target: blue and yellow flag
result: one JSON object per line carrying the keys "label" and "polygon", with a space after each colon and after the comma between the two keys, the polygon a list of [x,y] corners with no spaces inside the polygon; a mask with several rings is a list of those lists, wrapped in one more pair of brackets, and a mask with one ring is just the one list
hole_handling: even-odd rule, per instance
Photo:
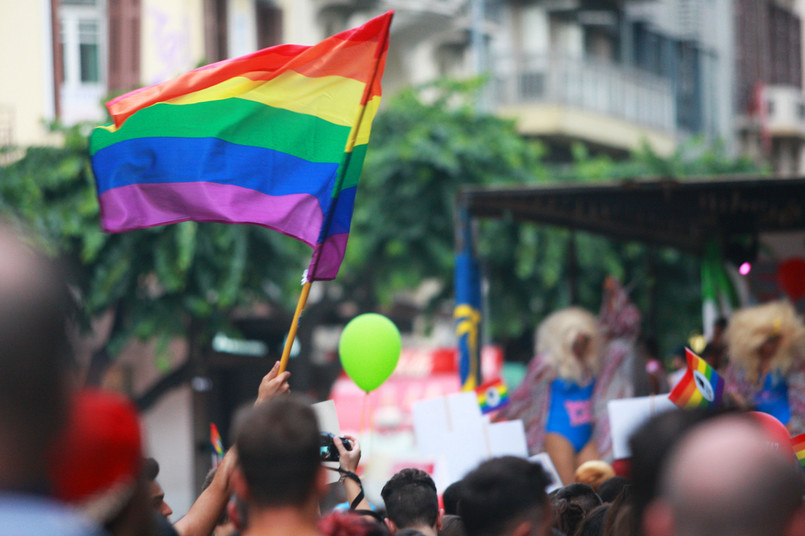
{"label": "blue and yellow flag", "polygon": [[459,212],[459,219],[460,229],[458,234],[460,246],[456,257],[455,270],[455,303],[454,316],[456,323],[456,333],[458,341],[459,369],[462,390],[466,391],[475,389],[480,383],[480,336],[481,314],[481,283],[479,266],[473,254],[472,237],[469,216],[463,207]]}

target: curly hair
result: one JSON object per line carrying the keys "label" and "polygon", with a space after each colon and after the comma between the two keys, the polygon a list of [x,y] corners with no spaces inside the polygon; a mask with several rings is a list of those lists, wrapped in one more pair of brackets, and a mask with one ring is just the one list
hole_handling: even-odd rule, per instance
{"label": "curly hair", "polygon": [[725,336],[730,362],[743,369],[750,381],[757,380],[757,367],[751,365],[756,362],[758,349],[771,336],[777,335],[781,337],[779,346],[770,363],[771,369],[783,374],[787,373],[795,361],[805,356],[805,325],[790,302],[783,300],[752,307],[744,308],[733,314],[729,321]]}
{"label": "curly hair", "polygon": [[[602,337],[596,317],[584,309],[577,307],[571,307],[554,312],[544,319],[537,329],[535,342],[537,354],[543,355],[545,360],[550,364],[561,378],[579,383],[591,375],[597,374],[600,368],[600,353],[602,346]],[[577,337],[583,334],[591,338],[581,364],[574,354],[572,347]]]}

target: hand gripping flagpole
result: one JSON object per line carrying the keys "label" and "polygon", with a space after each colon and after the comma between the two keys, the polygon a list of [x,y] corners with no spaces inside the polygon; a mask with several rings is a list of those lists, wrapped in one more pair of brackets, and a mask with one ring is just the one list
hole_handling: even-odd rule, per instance
{"label": "hand gripping flagpole", "polygon": [[[383,30],[383,38],[378,44],[376,57],[377,61],[370,80],[367,81],[362,99],[366,104],[362,105],[359,110],[357,120],[349,135],[345,148],[346,158],[344,164],[344,170],[348,165],[363,118],[368,102],[367,98],[372,90],[378,71],[378,67],[382,57],[388,45],[389,29],[392,17],[389,17]],[[315,274],[306,271],[303,277],[303,286],[285,344],[280,362],[279,373],[285,371],[290,353],[298,328],[299,319],[307,301]],[[330,210],[322,229],[329,227],[334,211]],[[340,192],[340,184],[343,180],[344,174],[343,170],[339,174],[337,187]]]}

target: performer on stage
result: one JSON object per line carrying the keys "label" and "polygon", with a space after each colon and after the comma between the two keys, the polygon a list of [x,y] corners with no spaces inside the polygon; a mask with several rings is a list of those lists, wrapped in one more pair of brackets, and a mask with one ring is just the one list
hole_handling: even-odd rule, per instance
{"label": "performer on stage", "polygon": [[574,306],[552,313],[539,326],[536,337],[536,355],[529,365],[526,377],[520,386],[512,395],[510,405],[499,414],[500,419],[522,419],[525,426],[529,449],[532,454],[545,451],[549,454],[564,484],[573,482],[574,471],[582,462],[599,458],[593,438],[593,394],[595,379],[600,367],[601,336],[596,318],[586,310]]}
{"label": "performer on stage", "polygon": [[729,362],[725,375],[725,397],[740,407],[765,412],[775,417],[788,427],[790,434],[795,435],[805,432],[805,324],[788,301],[778,301],[739,310],[731,318],[725,335]]}
{"label": "performer on stage", "polygon": [[512,395],[510,405],[501,412],[499,419],[523,419],[530,453],[548,452],[564,484],[573,482],[575,469],[586,461],[596,459],[612,461],[611,442],[607,404],[610,399],[635,397],[635,385],[645,381],[645,369],[640,366],[635,346],[640,327],[641,315],[621,285],[612,277],[605,280],[600,320],[584,309],[573,307],[552,313],[539,325],[536,337],[536,355],[529,364],[527,376]]}

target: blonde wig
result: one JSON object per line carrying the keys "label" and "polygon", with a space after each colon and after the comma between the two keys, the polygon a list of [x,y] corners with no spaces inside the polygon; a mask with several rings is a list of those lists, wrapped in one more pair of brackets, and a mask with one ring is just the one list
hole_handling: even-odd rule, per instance
{"label": "blonde wig", "polygon": [[757,381],[757,368],[758,350],[769,337],[777,335],[781,337],[780,344],[770,363],[770,369],[783,374],[788,372],[795,360],[802,359],[805,346],[805,326],[790,302],[783,300],[738,310],[730,319],[725,335],[730,362],[743,369],[750,381]]}
{"label": "blonde wig", "polygon": [[[578,383],[582,383],[598,373],[600,366],[600,353],[602,345],[602,338],[596,317],[584,309],[577,307],[571,307],[553,313],[544,319],[536,332],[536,351],[557,373],[559,377]],[[575,356],[572,348],[575,340],[581,333],[588,336],[590,340],[582,363]]]}

